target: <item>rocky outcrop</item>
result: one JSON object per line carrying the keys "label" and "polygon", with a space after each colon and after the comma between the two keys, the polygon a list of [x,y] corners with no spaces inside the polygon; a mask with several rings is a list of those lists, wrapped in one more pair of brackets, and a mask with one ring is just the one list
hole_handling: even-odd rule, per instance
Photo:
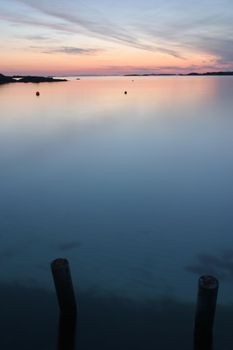
{"label": "rocky outcrop", "polygon": [[0,84],[11,83],[13,83],[17,81],[11,77],[3,75],[4,74],[0,74]]}
{"label": "rocky outcrop", "polygon": [[30,83],[34,83],[51,82],[55,82],[68,81],[65,79],[61,79],[50,77],[33,76],[24,76],[20,78],[19,77],[18,82]]}
{"label": "rocky outcrop", "polygon": [[51,82],[55,82],[68,81],[65,79],[60,79],[51,77],[33,76],[28,76],[14,77],[6,76],[2,74],[0,74],[0,84],[11,83],[17,83],[21,82],[26,83],[36,83]]}

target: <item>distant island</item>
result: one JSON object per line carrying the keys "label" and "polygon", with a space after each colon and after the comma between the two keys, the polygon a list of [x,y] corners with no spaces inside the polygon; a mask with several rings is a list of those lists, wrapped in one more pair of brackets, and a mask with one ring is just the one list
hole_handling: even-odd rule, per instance
{"label": "distant island", "polygon": [[0,84],[13,83],[34,83],[53,82],[57,82],[68,81],[65,79],[59,79],[51,77],[33,76],[6,76],[2,74],[0,74]]}
{"label": "distant island", "polygon": [[188,73],[153,73],[135,74],[125,74],[124,76],[134,77],[135,76],[233,76],[233,71],[220,71],[218,72],[210,72],[198,73],[194,72]]}

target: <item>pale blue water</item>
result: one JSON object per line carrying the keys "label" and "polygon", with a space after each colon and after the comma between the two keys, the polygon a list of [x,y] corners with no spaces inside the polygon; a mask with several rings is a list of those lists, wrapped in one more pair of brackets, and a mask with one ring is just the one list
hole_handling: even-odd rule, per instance
{"label": "pale blue water", "polygon": [[[102,297],[112,295],[140,302],[153,298],[168,298],[185,302],[195,302],[198,276],[205,273],[215,274],[220,280],[219,304],[233,303],[233,220],[232,210],[233,198],[233,116],[233,79],[229,77],[183,77],[137,78],[110,77],[106,78],[83,78],[79,81],[49,84],[15,84],[0,86],[0,104],[1,108],[0,127],[0,232],[1,236],[0,259],[1,265],[0,284],[54,290],[48,264],[56,257],[67,257],[70,261],[75,286],[80,293],[96,293]],[[38,99],[34,94],[38,89],[42,93]]]}

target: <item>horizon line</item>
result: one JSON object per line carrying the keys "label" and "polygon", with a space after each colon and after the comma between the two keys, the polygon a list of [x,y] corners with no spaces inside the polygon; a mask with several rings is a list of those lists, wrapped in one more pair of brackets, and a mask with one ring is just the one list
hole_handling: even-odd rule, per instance
{"label": "horizon line", "polygon": [[6,76],[17,77],[33,76],[36,77],[67,77],[103,77],[109,77],[113,76],[126,77],[149,76],[185,76],[200,75],[198,76],[207,75],[233,75],[233,70],[216,70],[218,71],[210,70],[212,71],[198,72],[192,71],[185,73],[173,72],[169,73],[171,72],[145,73],[118,73],[106,74],[108,73],[98,74],[85,73],[77,74],[79,73],[59,74],[27,74],[13,74],[7,75],[6,73],[4,74],[0,72],[0,74],[2,74]]}

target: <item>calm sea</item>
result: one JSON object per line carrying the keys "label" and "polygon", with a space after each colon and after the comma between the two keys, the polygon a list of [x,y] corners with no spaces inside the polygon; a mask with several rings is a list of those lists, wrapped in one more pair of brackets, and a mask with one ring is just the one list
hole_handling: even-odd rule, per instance
{"label": "calm sea", "polygon": [[[58,257],[69,258],[75,287],[80,299],[80,329],[79,350],[100,349],[174,349],[174,340],[178,348],[192,349],[192,325],[196,298],[198,277],[204,274],[212,274],[218,277],[220,282],[216,331],[216,349],[230,349],[229,342],[233,343],[230,327],[233,321],[233,186],[233,77],[84,77],[78,80],[57,83],[0,85],[0,264],[0,307],[3,311],[0,317],[0,326],[4,334],[0,339],[6,350],[18,349],[56,349],[57,308],[49,262]],[[40,96],[36,97],[35,92],[40,90]]]}

